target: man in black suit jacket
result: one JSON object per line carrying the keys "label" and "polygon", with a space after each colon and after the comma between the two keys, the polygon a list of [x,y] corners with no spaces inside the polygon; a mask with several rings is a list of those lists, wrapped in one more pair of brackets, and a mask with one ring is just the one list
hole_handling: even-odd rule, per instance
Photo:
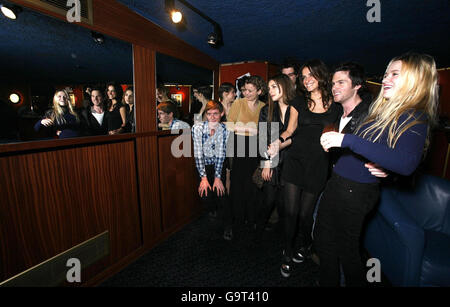
{"label": "man in black suit jacket", "polygon": [[[365,89],[365,79],[364,68],[359,64],[352,62],[348,62],[335,67],[332,79],[332,91],[334,102],[342,104],[342,113],[339,121],[336,125],[341,133],[354,133],[359,124],[364,120],[368,113],[372,101],[372,97]],[[378,177],[387,177],[386,173],[374,163],[370,162],[365,165],[372,174]],[[332,158],[333,165],[344,151],[350,149],[343,149],[339,148],[333,151]]]}

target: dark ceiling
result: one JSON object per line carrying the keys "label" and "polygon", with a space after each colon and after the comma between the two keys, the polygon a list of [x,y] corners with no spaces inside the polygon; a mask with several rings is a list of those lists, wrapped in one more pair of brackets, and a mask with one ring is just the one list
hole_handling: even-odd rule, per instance
{"label": "dark ceiling", "polygon": [[[428,53],[434,56],[439,67],[450,67],[449,32],[450,0],[420,0],[381,0],[381,23],[369,23],[365,17],[370,8],[366,6],[366,0],[341,1],[271,0],[246,1],[228,0],[221,1],[203,0],[188,0],[191,4],[221,25],[225,45],[218,49],[211,48],[206,42],[206,37],[214,29],[211,24],[176,0],[175,5],[185,13],[186,26],[181,31],[171,23],[165,9],[165,0],[119,0],[126,6],[222,63],[257,60],[269,61],[278,64],[286,57],[295,57],[301,62],[311,58],[320,58],[330,65],[347,60],[354,60],[362,63],[370,74],[382,74],[389,59],[408,50]],[[132,80],[132,45],[107,36],[104,45],[95,44],[88,29],[25,9],[14,22],[0,15],[0,61],[1,67],[0,80],[5,81],[18,80],[56,82],[73,82],[80,83],[116,81],[128,83]],[[157,59],[157,70],[158,80],[164,82],[194,83],[212,79],[210,72],[199,68],[197,72],[193,66],[159,55]],[[177,81],[180,75],[186,77]]]}
{"label": "dark ceiling", "polygon": [[357,61],[364,65],[370,74],[382,74],[388,61],[393,57],[408,51],[414,51],[427,53],[435,57],[438,67],[450,67],[449,30],[450,0],[379,0],[381,7],[380,15],[381,22],[368,23],[366,16],[371,7],[366,6],[367,0],[226,0],[219,1],[209,0],[188,0],[188,2],[221,25],[225,45],[219,49],[212,49],[206,42],[206,37],[213,29],[212,25],[177,0],[174,5],[184,13],[187,23],[184,30],[178,30],[171,22],[165,10],[165,0],[120,0],[118,1],[222,63],[253,60],[264,60],[279,64],[285,57],[294,56],[301,62],[311,58],[320,58],[330,65],[349,60]]}
{"label": "dark ceiling", "polygon": [[96,44],[91,36],[91,31],[85,28],[38,13],[24,8],[16,20],[11,20],[0,14],[0,59],[1,69],[0,80],[5,81],[13,81],[62,84],[67,83],[90,83],[114,81],[125,83],[131,83],[133,79],[132,45],[128,43],[106,36],[102,45]]}

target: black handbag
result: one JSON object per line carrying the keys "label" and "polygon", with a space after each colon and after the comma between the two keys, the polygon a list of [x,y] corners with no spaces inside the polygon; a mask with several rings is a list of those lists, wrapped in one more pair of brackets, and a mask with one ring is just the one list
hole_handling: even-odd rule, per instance
{"label": "black handbag", "polygon": [[255,185],[260,189],[262,188],[264,181],[263,177],[262,179],[262,174],[263,168],[257,167],[252,176],[252,180]]}

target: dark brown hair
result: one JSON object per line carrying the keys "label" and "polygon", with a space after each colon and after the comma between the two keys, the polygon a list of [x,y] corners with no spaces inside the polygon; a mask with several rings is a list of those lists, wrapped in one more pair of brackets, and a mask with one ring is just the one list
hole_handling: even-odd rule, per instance
{"label": "dark brown hair", "polygon": [[[314,59],[308,61],[301,67],[300,72],[302,75],[302,72],[305,67],[309,69],[313,77],[318,81],[318,85],[321,96],[324,109],[328,109],[332,102],[330,75],[329,71],[325,63],[318,59]],[[308,102],[308,107],[310,108],[316,104],[311,98],[311,93],[307,91],[302,81],[301,85],[305,92],[306,97]],[[302,78],[303,81],[303,75]]]}
{"label": "dark brown hair", "polygon": [[[274,81],[282,93],[283,102],[288,105],[290,101],[295,98],[296,94],[295,89],[290,79],[287,75],[282,74],[278,74],[270,78],[268,84],[271,80]],[[269,94],[268,101],[268,121],[271,122],[272,120],[274,108],[274,103],[271,96]]]}

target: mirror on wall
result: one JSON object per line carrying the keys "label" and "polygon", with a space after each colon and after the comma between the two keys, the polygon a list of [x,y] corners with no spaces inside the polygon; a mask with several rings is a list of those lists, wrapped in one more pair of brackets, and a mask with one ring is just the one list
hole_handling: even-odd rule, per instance
{"label": "mirror on wall", "polygon": [[[156,100],[157,106],[162,102],[169,101],[176,106],[176,111],[173,117],[183,121],[192,126],[194,119],[194,115],[202,108],[202,103],[198,98],[197,89],[206,89],[207,93],[211,92],[211,100],[213,96],[213,71],[181,60],[161,53],[156,53]],[[172,109],[164,107],[163,110],[159,109],[157,113],[161,113],[158,117],[158,128],[161,130],[170,129],[170,118],[165,117],[165,114]]]}
{"label": "mirror on wall", "polygon": [[134,105],[132,44],[94,32],[79,25],[47,16],[24,7],[17,19],[12,20],[0,15],[0,62],[1,68],[0,81],[0,143],[18,142],[134,132]]}

